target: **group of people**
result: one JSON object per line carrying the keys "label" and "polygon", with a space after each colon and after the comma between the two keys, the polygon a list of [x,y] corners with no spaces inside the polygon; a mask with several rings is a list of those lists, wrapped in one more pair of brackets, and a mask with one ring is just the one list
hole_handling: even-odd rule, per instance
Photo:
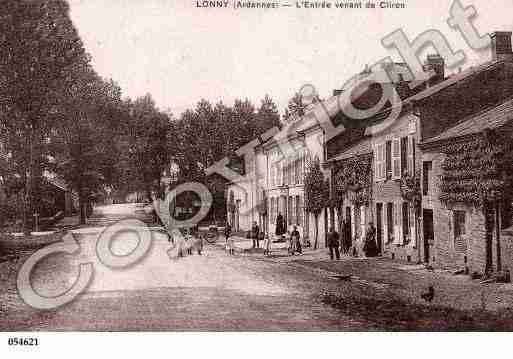
{"label": "group of people", "polygon": [[[327,235],[327,242],[331,260],[335,259],[339,260],[341,254],[357,256],[358,252],[357,248],[353,244],[350,225],[345,218],[341,225],[341,231],[340,235],[332,226]],[[362,249],[366,257],[372,257],[377,256],[379,252],[376,240],[376,229],[373,222],[369,222],[365,232],[365,236]],[[253,242],[253,248],[260,248],[260,241],[264,241],[264,255],[270,255],[271,251],[271,240],[268,235],[261,231],[257,223],[253,222],[252,228],[249,236]],[[289,255],[297,254],[302,255],[303,251],[301,241],[300,234],[296,226],[294,226],[289,238],[289,245],[288,249]],[[227,223],[225,227],[226,247],[229,254],[233,255],[235,251],[234,241],[231,237],[231,226]],[[283,238],[286,231],[285,225],[282,215],[278,214],[276,225],[276,236]]]}
{"label": "group of people", "polygon": [[[341,228],[341,236],[332,226],[327,236],[327,242],[330,253],[331,260],[335,259],[339,260],[341,251],[343,254],[357,256],[357,249],[353,244],[351,236],[351,231],[349,223],[344,218]],[[363,247],[362,249],[366,257],[372,257],[377,256],[379,252],[376,240],[376,229],[372,221],[369,223],[366,229]]]}

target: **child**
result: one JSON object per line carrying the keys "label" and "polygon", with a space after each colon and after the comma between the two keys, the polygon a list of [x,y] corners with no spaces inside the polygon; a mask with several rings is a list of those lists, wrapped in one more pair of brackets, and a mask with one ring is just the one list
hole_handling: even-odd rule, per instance
{"label": "child", "polygon": [[230,255],[234,255],[235,253],[235,246],[233,237],[229,237],[227,240],[227,247]]}
{"label": "child", "polygon": [[264,255],[266,256],[270,256],[271,254],[271,243],[272,243],[271,239],[270,239],[268,234],[267,233],[264,237]]}

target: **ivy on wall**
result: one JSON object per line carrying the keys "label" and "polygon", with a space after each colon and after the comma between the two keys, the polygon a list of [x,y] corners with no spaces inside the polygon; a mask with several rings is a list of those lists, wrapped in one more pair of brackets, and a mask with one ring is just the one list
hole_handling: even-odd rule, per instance
{"label": "ivy on wall", "polygon": [[465,203],[477,207],[481,207],[485,204],[502,200],[511,197],[513,182],[512,139],[505,136],[501,136],[490,130],[480,136],[461,143],[448,144],[442,150],[447,156],[442,163],[441,190],[440,200],[449,205],[456,203]]}
{"label": "ivy on wall", "polygon": [[354,157],[343,162],[338,171],[335,177],[334,184],[334,195],[337,203],[341,204],[344,196],[350,191],[354,192],[354,196],[351,196],[350,200],[356,205],[361,205],[368,204],[371,198],[372,170],[372,160],[370,156],[360,156],[358,157]]}
{"label": "ivy on wall", "polygon": [[420,183],[420,179],[418,175],[414,175],[406,174],[401,177],[400,187],[401,195],[403,199],[411,204],[415,210],[417,214],[420,212],[422,200],[421,188]]}

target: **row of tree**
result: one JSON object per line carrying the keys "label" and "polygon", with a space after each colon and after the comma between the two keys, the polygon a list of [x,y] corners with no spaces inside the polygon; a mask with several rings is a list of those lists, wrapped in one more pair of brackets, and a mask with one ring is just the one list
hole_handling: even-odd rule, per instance
{"label": "row of tree", "polygon": [[42,185],[49,173],[59,175],[78,196],[81,223],[85,223],[87,203],[107,193],[116,193],[120,198],[134,192],[150,194],[161,189],[161,178],[166,171],[175,170],[177,180],[175,184],[193,180],[207,184],[214,194],[216,210],[224,210],[224,179],[205,176],[205,169],[225,157],[234,158],[235,150],[270,128],[280,125],[277,107],[271,98],[266,95],[258,108],[247,100],[236,100],[232,107],[221,103],[214,105],[203,99],[194,109],[185,111],[178,119],[158,109],[150,95],[134,100],[123,98],[121,88],[110,79],[103,79],[92,68],[90,58],[69,16],[69,6],[65,0],[5,0],[0,11],[0,96],[0,132],[1,138],[0,175],[2,219],[22,219],[24,231],[28,232],[32,226],[32,215],[40,211],[44,204]]}
{"label": "row of tree", "polygon": [[171,123],[168,115],[159,111],[149,95],[134,101],[123,99],[120,87],[111,80],[102,79],[91,66],[90,59],[76,30],[69,17],[69,6],[65,0],[5,0],[0,11],[0,84],[1,181],[2,219],[22,220],[24,229],[27,233],[32,226],[32,214],[39,212],[44,205],[43,184],[49,173],[60,176],[78,196],[81,224],[85,221],[87,204],[107,188],[134,187],[139,188],[153,176],[157,176],[167,159],[167,138]]}

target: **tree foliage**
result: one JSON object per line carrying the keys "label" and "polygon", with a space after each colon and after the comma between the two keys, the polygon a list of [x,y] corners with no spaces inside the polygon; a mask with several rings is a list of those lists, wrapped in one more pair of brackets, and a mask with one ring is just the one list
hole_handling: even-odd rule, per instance
{"label": "tree foliage", "polygon": [[308,213],[312,213],[315,218],[315,235],[314,248],[317,248],[318,236],[318,218],[326,206],[329,200],[329,184],[325,179],[320,167],[320,162],[318,158],[315,158],[310,164],[307,171],[304,184],[305,196],[305,208]]}
{"label": "tree foliage", "polygon": [[17,173],[25,184],[23,189],[24,207],[24,228],[28,231],[28,215],[39,209],[39,186],[43,172],[47,163],[47,138],[55,124],[56,114],[59,110],[63,85],[77,66],[81,66],[89,61],[77,32],[70,19],[68,3],[63,0],[5,0],[0,9],[0,47],[4,50],[0,56],[0,119],[4,131],[5,149],[10,155]]}
{"label": "tree foliage", "polygon": [[175,132],[173,137],[169,139],[169,146],[172,156],[171,160],[176,163],[179,169],[179,179],[177,184],[188,181],[197,181],[207,185],[214,197],[213,212],[222,213],[226,207],[226,201],[223,193],[228,179],[217,177],[206,178],[205,170],[224,158],[228,158],[234,169],[241,171],[243,159],[236,157],[236,150],[273,127],[280,125],[277,107],[273,100],[266,95],[257,109],[249,100],[237,99],[231,107],[220,102],[213,106],[209,101],[202,99],[195,108],[185,111],[175,125]]}

